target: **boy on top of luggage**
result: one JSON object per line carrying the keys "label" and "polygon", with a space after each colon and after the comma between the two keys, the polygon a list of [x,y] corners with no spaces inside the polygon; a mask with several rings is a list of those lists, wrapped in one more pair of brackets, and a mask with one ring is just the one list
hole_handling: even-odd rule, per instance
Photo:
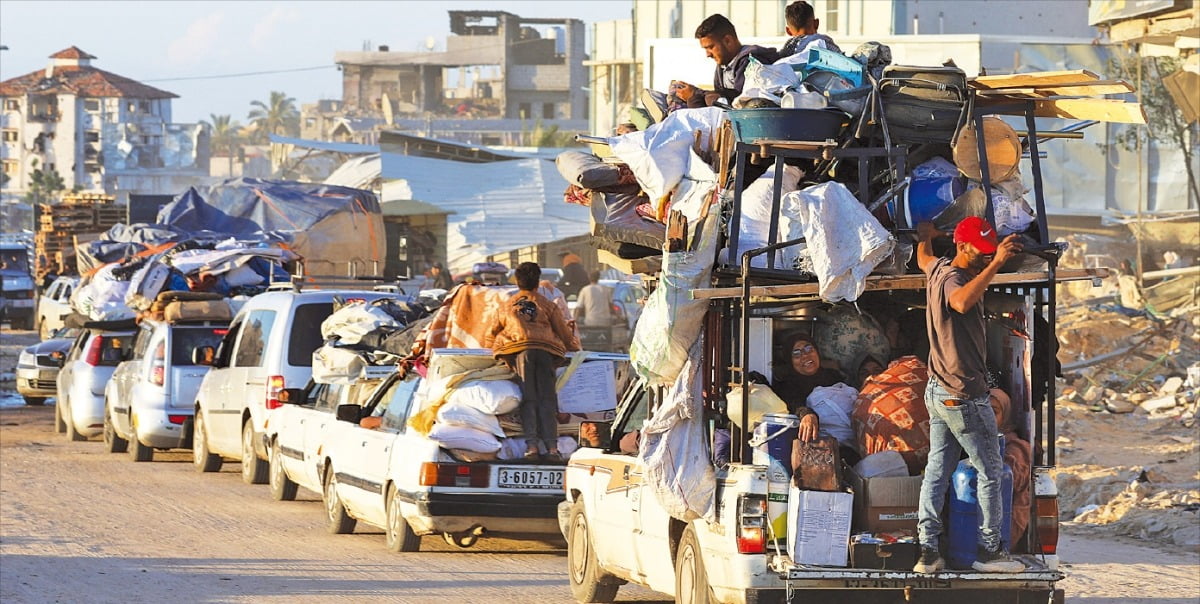
{"label": "boy on top of luggage", "polygon": [[837,44],[827,35],[818,33],[819,21],[815,16],[814,8],[804,0],[797,0],[785,8],[786,33],[791,37],[780,51],[780,57],[787,57],[802,52],[806,52],[811,47],[828,49],[837,52],[842,52]]}

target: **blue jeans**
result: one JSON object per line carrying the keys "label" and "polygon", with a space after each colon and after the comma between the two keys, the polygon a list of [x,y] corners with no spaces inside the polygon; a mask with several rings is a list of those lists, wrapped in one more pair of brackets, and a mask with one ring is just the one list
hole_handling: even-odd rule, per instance
{"label": "blue jeans", "polygon": [[[978,497],[982,513],[979,543],[990,551],[997,551],[1000,547],[1002,514],[1001,487],[1002,459],[997,438],[998,430],[995,416],[987,396],[969,400],[959,399],[947,391],[931,376],[926,389],[925,402],[930,418],[930,450],[921,487],[919,510],[918,535],[923,547],[937,548],[943,528],[940,516],[952,476],[958,463],[961,452],[965,450],[969,459],[977,471]],[[959,404],[952,406],[945,405],[944,400],[955,400]]]}

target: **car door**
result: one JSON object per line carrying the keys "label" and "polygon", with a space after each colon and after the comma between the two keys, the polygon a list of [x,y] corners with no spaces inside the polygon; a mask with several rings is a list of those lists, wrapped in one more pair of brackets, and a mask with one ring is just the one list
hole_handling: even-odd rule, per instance
{"label": "car door", "polygon": [[241,325],[236,342],[231,353],[228,376],[222,380],[224,390],[220,399],[213,408],[218,411],[219,418],[213,421],[216,434],[210,434],[213,449],[227,455],[240,455],[241,445],[242,413],[251,403],[251,397],[265,398],[265,383],[262,375],[266,360],[267,346],[276,318],[276,310],[258,309],[248,313]]}
{"label": "car door", "polygon": [[130,420],[133,394],[136,383],[139,378],[142,361],[146,355],[154,335],[153,327],[149,324],[143,324],[139,329],[134,341],[130,359],[121,363],[113,373],[111,385],[113,396],[109,398],[108,403],[111,407],[110,417],[118,433],[123,437],[127,437],[132,433]]}
{"label": "car door", "polygon": [[60,407],[65,404],[69,405],[68,397],[70,385],[76,371],[76,365],[79,361],[80,353],[85,343],[90,338],[91,332],[87,330],[83,330],[76,339],[69,350],[64,360],[63,366],[56,379],[56,406]]}
{"label": "car door", "polygon": [[[372,524],[382,527],[386,524],[386,493],[384,489],[391,471],[390,463],[407,427],[406,422],[415,392],[420,383],[420,377],[414,372],[404,378],[395,378],[386,384],[365,410],[368,414],[382,418],[377,429],[369,429],[344,421],[334,428],[339,434],[333,439],[336,444],[333,450],[335,466],[348,477],[338,483],[344,493],[343,499],[355,515]],[[341,457],[347,458],[345,464],[341,463]]]}
{"label": "car door", "polygon": [[315,418],[317,401],[329,387],[324,384],[310,384],[306,390],[304,400],[293,404],[288,404],[276,410],[272,415],[269,426],[275,433],[275,439],[279,446],[280,462],[288,475],[293,481],[307,489],[319,492],[321,488],[315,468],[316,462],[306,455],[305,443],[307,424]]}
{"label": "car door", "polygon": [[327,442],[326,432],[328,427],[336,421],[335,412],[343,393],[344,386],[321,384],[315,390],[312,404],[307,406],[299,421],[304,435],[302,479],[316,491],[320,493],[326,456],[325,446]]}
{"label": "car door", "polygon": [[216,453],[233,455],[224,444],[224,436],[231,422],[228,411],[228,399],[231,389],[230,385],[238,372],[233,366],[233,353],[240,335],[244,317],[238,317],[233,323],[217,348],[210,371],[202,381],[197,397],[203,418],[208,449]]}
{"label": "car door", "polygon": [[619,437],[635,430],[640,430],[645,421],[651,401],[651,390],[643,388],[630,389],[623,401],[614,430],[612,447],[597,460],[596,476],[604,472],[608,474],[607,484],[595,486],[595,501],[588,517],[597,535],[605,535],[594,542],[597,556],[605,565],[619,567],[635,575],[640,573],[637,552],[633,551],[637,542],[638,516],[643,496],[647,495],[642,487],[645,471],[635,454],[622,453],[619,449]]}

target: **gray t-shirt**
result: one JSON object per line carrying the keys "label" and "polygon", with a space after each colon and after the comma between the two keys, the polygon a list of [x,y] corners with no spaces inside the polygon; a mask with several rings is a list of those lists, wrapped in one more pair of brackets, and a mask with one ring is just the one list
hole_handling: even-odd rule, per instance
{"label": "gray t-shirt", "polygon": [[970,281],[973,276],[966,270],[954,267],[949,258],[939,258],[929,270],[927,292],[927,321],[930,344],[929,367],[931,373],[945,389],[956,396],[966,399],[979,398],[987,393],[986,342],[982,300],[964,314],[956,311],[948,304],[950,295]]}

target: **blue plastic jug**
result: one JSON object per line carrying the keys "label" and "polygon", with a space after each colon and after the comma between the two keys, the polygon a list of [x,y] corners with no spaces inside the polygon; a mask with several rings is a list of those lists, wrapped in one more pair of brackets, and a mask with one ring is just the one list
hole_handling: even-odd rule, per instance
{"label": "blue plastic jug", "polygon": [[[949,543],[949,564],[951,568],[962,569],[970,569],[976,558],[981,520],[981,512],[977,496],[977,471],[968,460],[961,460],[953,474],[950,492],[950,506],[947,536]],[[1001,493],[1002,507],[1001,536],[1002,546],[1008,551],[1011,543],[1011,526],[1013,474],[1009,464],[1003,464],[1001,475]]]}

